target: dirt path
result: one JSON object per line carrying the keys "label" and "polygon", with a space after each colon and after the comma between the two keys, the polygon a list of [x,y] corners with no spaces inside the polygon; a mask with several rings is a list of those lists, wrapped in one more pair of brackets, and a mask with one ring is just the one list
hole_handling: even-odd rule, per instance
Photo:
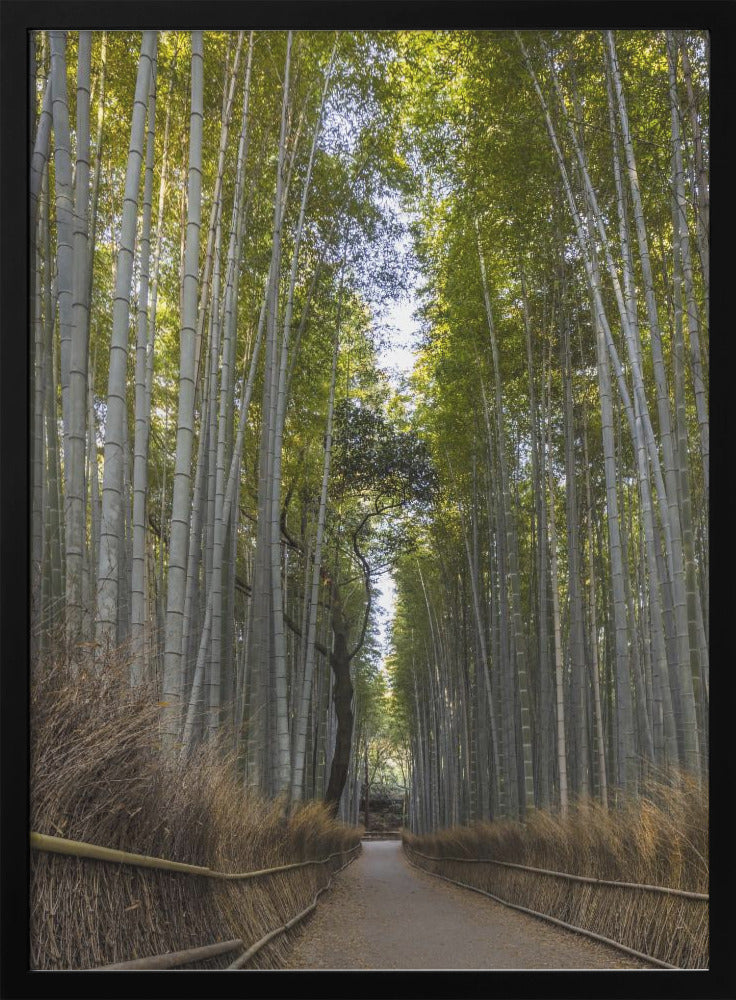
{"label": "dirt path", "polygon": [[646,966],[618,951],[509,908],[460,887],[439,880],[408,865],[399,841],[375,841],[364,842],[358,859],[337,876],[295,943],[288,969],[640,969]]}

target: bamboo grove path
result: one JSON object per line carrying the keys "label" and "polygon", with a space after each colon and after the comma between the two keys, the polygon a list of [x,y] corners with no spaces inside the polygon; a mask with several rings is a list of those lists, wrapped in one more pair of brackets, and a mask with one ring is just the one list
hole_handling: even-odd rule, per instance
{"label": "bamboo grove path", "polygon": [[616,950],[574,934],[437,879],[408,865],[400,841],[364,841],[360,857],[339,875],[298,938],[285,967],[291,969],[374,969],[378,970],[473,969],[643,969],[649,966]]}

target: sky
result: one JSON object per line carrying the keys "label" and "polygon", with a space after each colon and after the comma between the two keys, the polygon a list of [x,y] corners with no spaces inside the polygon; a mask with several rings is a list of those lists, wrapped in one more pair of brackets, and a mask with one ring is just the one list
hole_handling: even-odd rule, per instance
{"label": "sky", "polygon": [[418,305],[412,293],[406,298],[395,303],[387,312],[385,321],[389,331],[391,346],[381,352],[381,362],[387,369],[395,387],[399,387],[401,377],[406,377],[412,370],[416,354],[411,346],[418,333],[418,323],[411,317]]}
{"label": "sky", "polygon": [[[384,322],[387,327],[389,346],[381,351],[379,363],[385,368],[393,385],[399,389],[402,380],[410,374],[414,365],[415,353],[411,345],[417,339],[418,329],[418,322],[414,320],[412,314],[417,308],[417,301],[413,289],[408,296],[392,305],[385,314]],[[396,603],[396,585],[390,572],[386,572],[378,579],[375,594],[375,603],[382,612],[379,639],[383,661],[388,654],[389,648],[390,625]]]}

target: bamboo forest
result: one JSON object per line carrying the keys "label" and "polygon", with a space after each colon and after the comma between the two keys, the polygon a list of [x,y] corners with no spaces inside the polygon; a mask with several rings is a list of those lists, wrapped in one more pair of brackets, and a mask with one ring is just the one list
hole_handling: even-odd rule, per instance
{"label": "bamboo forest", "polygon": [[[687,839],[699,870],[577,867],[578,875],[654,883],[693,896],[707,892],[707,794],[709,739],[709,33],[695,30],[245,30],[36,30],[31,42],[30,313],[32,827],[45,842],[59,837],[216,868],[263,868],[352,851],[381,808],[374,789],[398,790],[395,819],[409,860],[457,854],[462,838],[484,829],[490,839],[462,849],[489,858],[496,829],[543,838],[543,824],[638,824],[655,808],[671,817],[662,845],[700,802]],[[134,894],[120,902],[120,942],[77,936],[39,915],[33,960],[38,968],[84,968],[207,943],[220,932],[212,920],[138,941]],[[231,830],[214,847],[189,828],[228,799],[234,832],[250,808],[254,833],[242,858]],[[698,916],[686,949],[665,954],[640,929],[628,945],[675,967],[708,964],[692,943],[708,929]],[[54,912],[53,864],[73,862],[39,853],[33,891],[40,913]],[[574,851],[563,861],[527,846],[502,860],[573,871]],[[298,908],[287,887],[275,926]],[[195,785],[207,806],[175,805]],[[123,789],[92,805],[108,779]],[[285,961],[273,944],[262,963]],[[224,936],[249,944],[241,926]]]}

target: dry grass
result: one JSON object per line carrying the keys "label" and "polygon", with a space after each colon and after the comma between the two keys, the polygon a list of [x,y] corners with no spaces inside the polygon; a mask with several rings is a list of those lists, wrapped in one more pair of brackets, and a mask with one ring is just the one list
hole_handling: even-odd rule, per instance
{"label": "dry grass", "polygon": [[633,799],[614,811],[606,811],[596,802],[580,801],[565,816],[535,810],[524,823],[503,821],[453,828],[422,837],[404,832],[405,847],[444,858],[440,863],[412,856],[424,868],[488,891],[507,901],[539,911],[602,935],[681,968],[705,968],[708,964],[708,903],[690,898],[580,883],[504,867],[447,860],[451,857],[486,858],[603,879],[661,886],[708,893],[708,793],[687,776],[672,775],[648,782],[639,799]]}
{"label": "dry grass", "polygon": [[[279,804],[247,796],[230,763],[210,749],[184,765],[166,765],[158,748],[159,706],[152,688],[129,689],[125,662],[108,661],[101,674],[81,673],[73,679],[63,665],[46,664],[34,680],[31,713],[31,830],[227,871],[245,871],[316,858],[354,847],[360,832],[333,820],[320,803],[305,804],[286,819]],[[241,937],[247,946],[303,909],[344,859],[246,882],[232,882],[67,857],[33,851],[31,883],[31,967],[37,969],[83,969]],[[286,934],[267,945],[252,961],[253,968],[279,968],[288,946]],[[222,968],[236,957],[232,954],[197,964],[197,968]]]}

